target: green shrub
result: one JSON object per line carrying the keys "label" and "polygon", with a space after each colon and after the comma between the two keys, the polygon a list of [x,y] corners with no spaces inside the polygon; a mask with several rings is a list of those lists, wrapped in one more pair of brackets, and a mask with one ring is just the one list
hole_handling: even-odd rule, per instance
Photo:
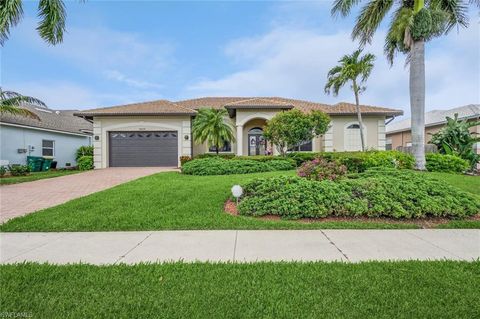
{"label": "green shrub", "polygon": [[0,176],[3,177],[6,173],[7,170],[5,166],[1,165],[0,168]]}
{"label": "green shrub", "polygon": [[312,160],[316,158],[323,158],[329,161],[333,161],[346,166],[349,172],[362,172],[370,168],[377,167],[407,169],[413,169],[415,160],[413,156],[409,154],[396,151],[370,151],[366,152],[321,152],[317,153],[309,152],[297,152],[288,154],[288,157],[296,161],[298,167],[304,162]]}
{"label": "green shrub", "polygon": [[180,156],[180,162],[182,167],[186,162],[193,160],[192,159],[190,156]]}
{"label": "green shrub", "polygon": [[210,153],[203,153],[205,154],[200,154],[195,156],[194,159],[199,159],[212,158],[216,158],[231,159],[235,157],[235,154],[231,153],[221,153],[217,155],[218,154]]}
{"label": "green shrub", "polygon": [[385,171],[377,170],[369,170],[364,173],[358,173],[352,178],[335,181],[326,180],[322,181],[313,181],[298,177],[277,177],[258,179],[252,181],[244,185],[244,195],[239,205],[239,212],[243,215],[255,216],[274,215],[289,219],[304,218],[314,218],[330,216],[357,216],[403,218],[445,217],[452,218],[462,218],[476,214],[480,211],[480,200],[473,195],[422,174],[411,171],[390,169]]}
{"label": "green shrub", "polygon": [[330,162],[322,158],[317,158],[313,160],[305,162],[301,165],[297,171],[297,175],[311,180],[315,180],[319,181],[324,180],[336,180],[341,178],[345,176],[347,172],[347,169],[345,165],[340,165],[335,162]]}
{"label": "green shrub", "polygon": [[184,174],[195,175],[218,175],[241,174],[260,172],[286,170],[294,169],[294,165],[291,161],[285,160],[276,160],[261,162],[263,161],[247,160],[241,160],[235,159],[227,160],[219,158],[205,158],[203,159],[197,159],[187,162],[182,167],[182,171]]}
{"label": "green shrub", "polygon": [[27,165],[9,165],[8,168],[9,171],[12,176],[25,176],[29,174],[31,170],[29,166]]}
{"label": "green shrub", "polygon": [[466,160],[454,155],[444,155],[437,153],[426,153],[426,167],[428,171],[439,172],[462,173],[466,172],[470,167],[470,163]]}
{"label": "green shrub", "polygon": [[78,162],[79,159],[84,156],[92,156],[93,158],[93,154],[94,150],[93,146],[82,146],[78,148],[76,152],[76,161]]}
{"label": "green shrub", "polygon": [[94,163],[93,156],[83,156],[79,158],[77,162],[79,170],[90,170],[94,168]]}

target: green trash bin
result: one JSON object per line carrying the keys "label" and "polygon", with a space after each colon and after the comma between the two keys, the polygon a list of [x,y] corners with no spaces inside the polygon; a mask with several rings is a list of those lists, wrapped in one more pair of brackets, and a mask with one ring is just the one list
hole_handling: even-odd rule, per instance
{"label": "green trash bin", "polygon": [[51,157],[43,157],[43,162],[41,168],[42,171],[46,171],[50,170],[52,161],[53,161],[53,158]]}
{"label": "green trash bin", "polygon": [[27,156],[27,164],[32,172],[38,172],[42,170],[42,166],[44,161],[43,157],[33,156]]}

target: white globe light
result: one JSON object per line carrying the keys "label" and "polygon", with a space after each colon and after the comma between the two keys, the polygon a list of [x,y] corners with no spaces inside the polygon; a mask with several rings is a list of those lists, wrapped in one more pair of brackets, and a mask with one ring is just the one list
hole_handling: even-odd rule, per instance
{"label": "white globe light", "polygon": [[239,185],[234,185],[231,189],[232,195],[237,198],[241,197],[243,193],[243,190],[241,186]]}

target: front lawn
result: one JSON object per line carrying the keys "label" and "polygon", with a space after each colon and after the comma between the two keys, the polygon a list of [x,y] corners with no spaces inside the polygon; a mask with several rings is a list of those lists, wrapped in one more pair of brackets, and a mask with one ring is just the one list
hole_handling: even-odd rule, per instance
{"label": "front lawn", "polygon": [[478,318],[480,314],[480,295],[477,290],[480,285],[480,262],[431,261],[427,262],[409,261],[405,262],[331,263],[263,263],[241,264],[224,263],[218,264],[200,263],[186,264],[182,263],[97,266],[81,264],[60,266],[33,263],[0,266],[1,283],[0,290],[1,313],[24,313],[36,318],[255,318]]}
{"label": "front lawn", "polygon": [[[116,187],[71,201],[61,205],[11,220],[0,226],[0,231],[100,231],[145,230],[234,229],[316,229],[339,228],[418,228],[417,225],[405,223],[393,223],[378,221],[334,221],[309,223],[281,220],[263,220],[250,217],[232,216],[224,212],[223,206],[230,193],[230,188],[235,184],[242,184],[256,177],[287,175],[295,175],[294,171],[222,176],[194,176],[184,175],[174,172],[157,174],[136,180]],[[480,177],[472,179],[473,192],[480,187]],[[479,221],[466,221],[468,227],[478,227]],[[466,176],[459,176],[453,179],[456,183]]]}
{"label": "front lawn", "polygon": [[14,184],[33,181],[43,179],[51,178],[56,177],[73,174],[82,172],[78,170],[49,170],[51,171],[39,172],[33,172],[28,175],[24,176],[5,176],[0,179],[0,185],[5,185]]}

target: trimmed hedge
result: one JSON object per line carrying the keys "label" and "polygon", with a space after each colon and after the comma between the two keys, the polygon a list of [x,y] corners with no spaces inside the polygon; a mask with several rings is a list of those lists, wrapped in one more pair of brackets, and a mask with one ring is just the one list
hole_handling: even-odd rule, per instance
{"label": "trimmed hedge", "polygon": [[94,161],[93,156],[83,156],[79,158],[77,162],[78,168],[80,170],[90,170],[94,168]]}
{"label": "trimmed hedge", "polygon": [[317,153],[313,152],[296,152],[288,154],[288,157],[294,159],[298,167],[306,161],[310,161],[316,158],[322,158],[328,161],[334,161],[341,165],[346,165],[348,172],[362,172],[370,168],[377,167],[407,169],[413,169],[415,161],[413,156],[409,154],[397,151],[369,151],[367,152],[321,152]]}
{"label": "trimmed hedge", "polygon": [[204,158],[202,159],[196,159],[185,163],[182,167],[182,173],[192,175],[220,175],[241,174],[272,171],[290,170],[295,168],[294,162],[287,160],[277,160],[261,161],[257,160],[235,159],[228,160],[220,158]]}
{"label": "trimmed hedge", "polygon": [[205,154],[200,154],[195,156],[194,159],[214,158],[216,158],[231,159],[235,157],[235,154],[233,153],[219,153],[218,155],[214,153],[203,153]]}
{"label": "trimmed hedge", "polygon": [[467,161],[457,156],[451,155],[445,155],[437,153],[426,153],[426,167],[428,171],[440,172],[459,173],[463,173],[470,168],[470,163]]}
{"label": "trimmed hedge", "polygon": [[244,185],[244,195],[238,207],[240,214],[250,216],[276,215],[286,219],[313,218],[332,216],[357,216],[403,218],[445,217],[452,218],[463,218],[480,213],[480,200],[475,196],[427,176],[412,171],[391,169],[384,171],[379,170],[356,174],[352,178],[336,181],[313,181],[298,177],[289,177],[285,176],[259,179],[254,180]]}

